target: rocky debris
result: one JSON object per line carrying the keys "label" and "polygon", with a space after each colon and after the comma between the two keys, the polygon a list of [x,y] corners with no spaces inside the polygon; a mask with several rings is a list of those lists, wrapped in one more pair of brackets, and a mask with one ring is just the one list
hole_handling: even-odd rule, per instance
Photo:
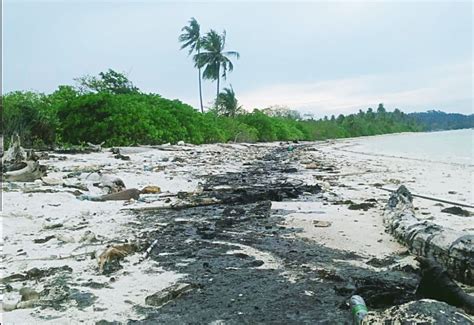
{"label": "rocky debris", "polygon": [[161,188],[157,186],[146,186],[141,190],[141,194],[157,194],[161,193]]}
{"label": "rocky debris", "polygon": [[160,307],[172,300],[173,300],[190,291],[195,287],[191,284],[187,283],[178,283],[154,294],[146,297],[145,302],[148,305],[156,307]]}
{"label": "rocky debris", "polygon": [[442,209],[441,212],[461,216],[468,217],[472,216],[472,213],[466,210],[456,206],[452,206],[454,207],[450,207]]}
{"label": "rocky debris", "polygon": [[96,172],[98,173],[93,173],[87,176],[86,180],[92,181],[94,186],[105,190],[107,194],[111,194],[121,192],[126,188],[125,184],[122,179],[118,177],[113,175],[103,174],[100,172]]}
{"label": "rocky debris", "polygon": [[131,159],[130,156],[124,155],[121,152],[120,148],[111,148],[111,152],[114,154],[114,158],[117,159],[128,161]]}
{"label": "rocky debris", "polygon": [[45,243],[54,238],[55,238],[55,235],[50,235],[48,236],[47,236],[43,238],[38,238],[33,240],[34,243],[39,244]]}
{"label": "rocky debris", "polygon": [[348,209],[353,210],[359,210],[368,211],[368,209],[375,207],[375,204],[371,202],[364,202],[357,204],[353,203],[349,205]]}
{"label": "rocky debris", "polygon": [[445,302],[451,305],[464,309],[467,313],[474,314],[474,297],[464,292],[449,276],[442,266],[437,263],[434,260],[421,257],[416,258],[420,262],[421,276],[421,280],[416,292],[420,297],[434,299]]}
{"label": "rocky debris", "polygon": [[320,165],[316,163],[309,163],[305,165],[305,168],[308,169],[316,169],[320,168]]}
{"label": "rocky debris", "polygon": [[40,296],[38,292],[31,288],[27,287],[22,287],[19,292],[21,296],[21,301],[17,304],[16,308],[29,308],[34,307],[35,301],[39,300]]}
{"label": "rocky debris", "polygon": [[462,313],[456,308],[443,302],[427,299],[422,299],[395,306],[392,307],[381,312],[373,311],[369,311],[368,315],[364,318],[364,324],[440,324],[462,324],[469,325],[473,323],[469,316]]}
{"label": "rocky debris", "polygon": [[328,221],[313,220],[313,225],[316,227],[328,227],[332,225],[332,223]]}
{"label": "rocky debris", "polygon": [[413,197],[406,187],[402,185],[391,195],[385,210],[384,218],[384,222],[388,231],[398,240],[407,246],[410,251],[418,256],[431,257],[447,269],[450,276],[457,280],[470,285],[474,285],[474,235],[464,232],[441,227],[429,221],[417,218],[415,214],[415,210],[412,203]]}
{"label": "rocky debris", "polygon": [[29,270],[22,274],[14,274],[0,279],[0,283],[6,283],[19,281],[38,280],[42,278],[54,275],[60,273],[70,273],[74,270],[66,265],[61,267],[54,267],[43,269],[33,268]]}
{"label": "rocky debris", "polygon": [[115,245],[108,247],[99,255],[98,260],[99,272],[105,274],[109,274],[122,268],[119,262],[128,255],[137,251],[137,246],[132,244],[123,244],[119,245]]}
{"label": "rocky debris", "polygon": [[55,154],[56,153],[63,154],[84,154],[97,152],[101,152],[102,150],[102,145],[105,143],[103,142],[99,144],[97,144],[87,143],[87,146],[73,146],[65,148],[58,148],[54,149]]}
{"label": "rocky debris", "polygon": [[80,200],[99,201],[128,201],[133,199],[137,201],[141,193],[141,191],[137,189],[133,188],[131,189],[127,189],[119,192],[97,196],[83,195],[76,197]]}

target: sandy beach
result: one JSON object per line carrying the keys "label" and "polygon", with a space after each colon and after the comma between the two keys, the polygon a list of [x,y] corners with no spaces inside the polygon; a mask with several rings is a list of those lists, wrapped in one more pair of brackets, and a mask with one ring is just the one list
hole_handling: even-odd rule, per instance
{"label": "sandy beach", "polygon": [[[240,300],[253,288],[257,291],[266,285],[251,283],[255,272],[266,275],[268,290],[272,290],[270,283],[278,282],[280,293],[290,301],[301,299],[300,306],[321,304],[321,310],[326,308],[314,286],[339,287],[344,292],[346,274],[358,274],[365,280],[393,269],[402,270],[407,265],[417,268],[412,255],[385,230],[382,216],[390,193],[380,188],[395,189],[403,183],[412,193],[473,205],[473,165],[412,159],[371,152],[364,144],[367,138],[307,143],[227,144],[121,148],[121,154],[129,156],[130,160],[117,159],[106,149],[99,153],[81,154],[49,153],[49,159],[40,161],[48,166],[48,177],[29,183],[3,183],[2,244],[2,277],[18,275],[18,280],[3,283],[3,324],[70,324],[106,321],[126,322],[143,320],[178,323],[193,319],[186,312],[186,302],[204,295],[203,310],[216,300],[203,283],[219,283],[225,291],[225,279],[212,270],[214,253],[219,256],[222,269],[242,278],[242,282],[231,284],[227,291],[236,297],[222,296],[222,311],[196,313],[196,322],[219,323],[259,320],[256,314],[281,308],[273,296],[271,307],[263,295],[248,305]],[[206,184],[223,176],[224,180],[212,190],[225,190],[225,174],[238,174],[251,169],[253,174],[270,167],[274,161],[277,176],[292,184],[319,185],[321,189],[312,193],[305,189],[299,197],[271,201],[271,218],[248,227],[242,223],[216,231],[220,214],[235,216],[238,212],[205,209],[191,212],[169,208],[185,201],[180,193],[206,193]],[[97,185],[103,175],[120,178],[127,188],[160,187],[161,193],[142,194],[138,200],[97,202],[77,199],[82,195],[94,196],[104,194],[104,189]],[[474,225],[469,218],[441,212],[448,204],[417,198],[413,201],[418,215],[439,225],[474,234]],[[121,259],[119,269],[109,274],[99,272],[97,257],[110,245],[139,242],[141,248]],[[193,293],[183,296],[183,305],[172,301],[160,308],[161,316],[145,303],[146,298],[175,284],[184,282],[193,284]],[[18,308],[21,299],[20,288],[30,288],[44,296],[44,304]],[[346,298],[338,291],[327,303],[333,305],[335,319],[350,319],[349,311],[335,306]],[[255,164],[274,152],[282,152],[264,167]],[[309,321],[314,314],[294,316],[297,322]],[[173,248],[169,238],[175,238],[182,246]],[[240,256],[247,264],[226,259]],[[30,276],[27,270],[41,270],[40,275]],[[288,309],[291,313],[298,308],[290,303]],[[181,311],[180,317],[170,318],[177,310]],[[271,315],[259,321],[272,322]],[[330,319],[331,315],[321,315],[321,319]],[[198,226],[187,228],[202,219]],[[151,247],[150,257],[144,250]]]}

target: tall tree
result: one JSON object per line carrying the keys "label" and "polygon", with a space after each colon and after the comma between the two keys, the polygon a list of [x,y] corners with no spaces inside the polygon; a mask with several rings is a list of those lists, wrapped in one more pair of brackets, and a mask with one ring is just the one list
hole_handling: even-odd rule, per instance
{"label": "tall tree", "polygon": [[[180,49],[188,48],[189,50],[188,56],[195,52],[199,55],[200,54],[201,44],[200,26],[196,19],[193,16],[189,21],[189,25],[182,28],[182,33],[179,37],[179,40],[182,44]],[[202,87],[201,82],[201,67],[198,67],[199,91],[201,112],[203,113]]]}
{"label": "tall tree", "polygon": [[222,92],[218,94],[216,101],[216,110],[219,115],[229,116],[230,117],[234,117],[242,111],[242,106],[240,106],[236,97],[235,98],[235,93],[231,85],[230,88],[224,88]]}
{"label": "tall tree", "polygon": [[95,92],[99,93],[126,94],[138,93],[139,89],[133,85],[133,84],[124,73],[117,72],[111,69],[106,72],[100,72],[98,77],[88,75],[78,78],[73,79],[77,82],[77,88],[80,93],[88,93]]}
{"label": "tall tree", "polygon": [[202,38],[202,48],[206,51],[196,54],[194,57],[196,67],[200,68],[204,68],[203,75],[203,79],[211,79],[217,81],[217,88],[216,99],[219,95],[219,89],[220,77],[226,79],[227,73],[233,71],[233,65],[230,59],[231,56],[239,60],[240,54],[235,51],[224,51],[226,39],[226,34],[225,30],[221,36],[215,30],[211,30]]}

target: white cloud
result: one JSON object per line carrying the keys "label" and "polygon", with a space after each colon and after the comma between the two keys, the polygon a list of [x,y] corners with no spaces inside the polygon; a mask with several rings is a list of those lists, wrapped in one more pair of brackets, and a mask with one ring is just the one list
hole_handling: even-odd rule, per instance
{"label": "white cloud", "polygon": [[[322,81],[314,83],[288,84],[275,85],[240,94],[239,100],[247,110],[256,107],[267,107],[273,105],[285,105],[304,112],[313,113],[317,115],[347,113],[375,106],[382,101],[386,107],[393,108],[398,107],[403,110],[409,111],[433,109],[434,108],[449,111],[457,111],[472,114],[472,61],[462,63],[442,66],[429,70],[398,73],[387,75],[370,75],[353,78]],[[453,106],[462,103],[463,107]]]}

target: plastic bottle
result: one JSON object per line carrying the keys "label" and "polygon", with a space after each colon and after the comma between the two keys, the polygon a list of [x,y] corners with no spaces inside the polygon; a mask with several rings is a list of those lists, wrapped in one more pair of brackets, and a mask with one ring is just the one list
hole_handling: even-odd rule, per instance
{"label": "plastic bottle", "polygon": [[350,299],[350,303],[351,311],[353,316],[354,324],[358,325],[363,323],[362,322],[362,321],[367,314],[368,310],[364,300],[361,296],[357,295],[353,295]]}

